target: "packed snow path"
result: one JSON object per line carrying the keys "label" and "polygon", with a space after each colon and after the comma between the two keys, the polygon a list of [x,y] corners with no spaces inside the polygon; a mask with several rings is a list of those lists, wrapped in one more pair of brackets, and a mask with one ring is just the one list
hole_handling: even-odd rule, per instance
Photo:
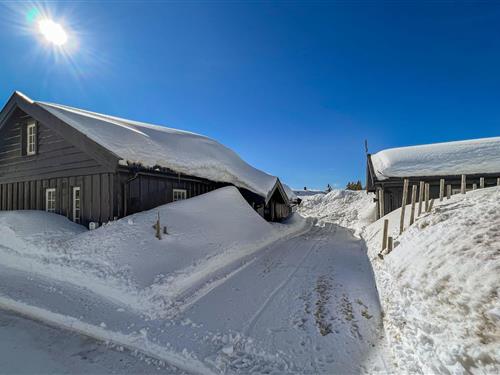
{"label": "packed snow path", "polygon": [[[307,233],[291,239],[280,241],[258,253],[225,279],[203,290],[172,311],[171,319],[152,320],[123,309],[121,305],[97,296],[81,287],[74,286],[0,267],[0,305],[7,306],[21,302],[24,306],[14,308],[50,320],[55,324],[59,321],[67,328],[76,329],[100,338],[109,336],[111,340],[142,351],[191,372],[204,373],[359,373],[386,370],[384,355],[385,350],[379,302],[372,271],[363,242],[353,237],[349,230],[328,223],[323,227],[314,227]],[[44,310],[32,309],[26,306],[36,306]]]}
{"label": "packed snow path", "polygon": [[138,374],[177,374],[182,375],[182,372],[174,368],[163,368],[154,367],[143,361],[137,360],[137,357],[126,351],[119,351],[111,349],[101,342],[74,333],[48,326],[42,323],[34,321],[7,311],[0,310],[0,369],[3,374]]}
{"label": "packed snow path", "polygon": [[[198,322],[208,319],[211,323],[211,330],[222,332],[240,332],[243,338],[235,344],[223,348],[225,368],[227,372],[265,372],[274,370],[301,373],[348,373],[371,372],[385,369],[380,305],[371,267],[362,241],[353,237],[350,231],[333,224],[327,224],[323,227],[314,227],[310,232],[272,247],[250,265],[201,299],[183,314],[191,321]],[[260,368],[245,348],[248,339],[264,352],[276,356],[274,363],[262,363]]]}

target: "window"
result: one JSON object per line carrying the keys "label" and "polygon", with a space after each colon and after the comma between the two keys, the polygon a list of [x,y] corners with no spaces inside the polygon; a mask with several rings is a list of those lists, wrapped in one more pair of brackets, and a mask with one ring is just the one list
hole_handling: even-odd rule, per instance
{"label": "window", "polygon": [[32,155],[36,154],[36,122],[32,122],[27,124],[27,135],[26,154],[28,155]]}
{"label": "window", "polygon": [[54,188],[48,188],[50,189],[46,189],[46,211],[49,212],[55,212],[56,210],[56,189]]}
{"label": "window", "polygon": [[185,189],[173,189],[173,201],[184,200],[186,199],[187,195],[187,193]]}
{"label": "window", "polygon": [[73,187],[73,221],[76,223],[80,223],[81,213],[81,204],[80,187]]}

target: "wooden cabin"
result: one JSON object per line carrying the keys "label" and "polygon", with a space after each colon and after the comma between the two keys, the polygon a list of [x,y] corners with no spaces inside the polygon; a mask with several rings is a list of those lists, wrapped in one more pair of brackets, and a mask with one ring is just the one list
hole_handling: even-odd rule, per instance
{"label": "wooden cabin", "polygon": [[417,185],[417,198],[420,193],[420,181],[429,184],[429,199],[439,198],[441,180],[444,180],[445,196],[450,185],[452,195],[460,193],[462,186],[462,175],[465,175],[465,187],[467,191],[483,187],[490,187],[500,185],[500,137],[405,147],[383,150],[375,154],[367,154],[367,176],[366,187],[367,191],[376,193],[377,211],[378,218],[385,215],[402,206],[403,190],[404,179],[408,179],[409,183],[407,202],[411,203],[411,190],[413,185]]}
{"label": "wooden cabin", "polygon": [[63,215],[76,222],[87,226],[92,222],[99,224],[174,201],[190,198],[224,186],[232,185],[237,187],[242,195],[253,208],[269,221],[280,221],[291,215],[293,203],[279,179],[250,166],[241,159],[231,150],[211,139],[192,133],[118,118],[54,104],[33,101],[19,92],[15,92],[0,113],[0,210],[45,210]]}

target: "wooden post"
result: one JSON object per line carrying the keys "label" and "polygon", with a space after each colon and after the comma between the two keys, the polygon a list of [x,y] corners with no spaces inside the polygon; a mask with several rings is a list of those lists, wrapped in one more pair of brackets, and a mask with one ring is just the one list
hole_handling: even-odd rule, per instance
{"label": "wooden post", "polygon": [[450,199],[452,194],[452,187],[451,185],[447,185],[447,199]]}
{"label": "wooden post", "polygon": [[387,244],[388,227],[389,221],[390,220],[386,219],[384,221],[383,233],[382,246],[382,251],[386,248]]}
{"label": "wooden post", "polygon": [[418,186],[414,185],[412,186],[411,205],[410,223],[410,227],[414,222],[415,214],[415,211],[417,187]]}
{"label": "wooden post", "polygon": [[381,188],[379,190],[379,213],[381,219],[385,214],[384,201],[384,190],[385,189]]}
{"label": "wooden post", "polygon": [[430,187],[429,183],[426,183],[425,186],[425,212],[428,212],[429,206],[429,199]]}
{"label": "wooden post", "polygon": [[400,227],[400,234],[402,234],[404,227],[405,211],[407,202],[408,190],[408,186],[409,182],[408,179],[404,179],[403,189],[402,204],[401,210]]}
{"label": "wooden post", "polygon": [[477,185],[475,182],[472,187],[472,190],[476,190],[477,189]]}
{"label": "wooden post", "polygon": [[445,181],[444,179],[440,179],[440,185],[439,196],[439,200],[442,201],[444,197]]}
{"label": "wooden post", "polygon": [[161,233],[160,218],[160,214],[158,210],[157,216],[156,231],[156,236],[160,241],[161,239]]}
{"label": "wooden post", "polygon": [[420,216],[422,211],[422,207],[424,192],[424,181],[420,181],[419,186],[419,201],[418,212],[418,216]]}
{"label": "wooden post", "polygon": [[466,194],[466,175],[464,174],[462,175],[461,176],[461,194]]}
{"label": "wooden post", "polygon": [[481,177],[480,180],[480,187],[481,189],[485,187],[485,182],[484,177]]}
{"label": "wooden post", "polygon": [[500,186],[500,178],[497,178],[497,186]]}
{"label": "wooden post", "polygon": [[434,202],[434,199],[431,199],[428,210],[428,212],[431,212]]}
{"label": "wooden post", "polygon": [[393,238],[394,237],[390,236],[388,238],[387,253],[390,253],[393,249]]}

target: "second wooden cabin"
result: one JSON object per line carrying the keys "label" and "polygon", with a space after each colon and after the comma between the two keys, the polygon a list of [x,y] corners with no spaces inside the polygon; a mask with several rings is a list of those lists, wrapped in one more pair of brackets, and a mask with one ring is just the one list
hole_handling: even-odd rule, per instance
{"label": "second wooden cabin", "polygon": [[[417,185],[417,197],[420,193],[420,181],[429,184],[429,194],[431,199],[439,197],[441,179],[445,180],[445,196],[447,186],[451,184],[452,194],[460,193],[462,184],[462,175],[466,175],[466,189],[496,186],[500,184],[500,137],[488,138],[396,148],[383,150],[374,154],[367,154],[367,191],[376,193],[377,206],[382,203],[380,198],[382,194],[383,204],[382,211],[384,215],[402,206],[403,182],[405,178],[409,180],[407,203],[411,202],[411,185]],[[380,213],[380,206],[376,212]]]}

